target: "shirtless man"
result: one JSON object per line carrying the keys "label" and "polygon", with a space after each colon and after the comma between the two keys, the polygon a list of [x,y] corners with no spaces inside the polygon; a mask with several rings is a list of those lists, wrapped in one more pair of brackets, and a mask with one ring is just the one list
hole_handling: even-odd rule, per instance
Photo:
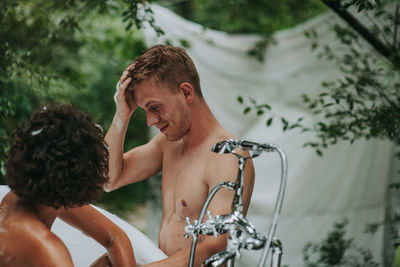
{"label": "shirtless man", "polygon": [[[222,127],[211,112],[202,95],[199,77],[193,62],[183,49],[169,46],[158,45],[149,49],[134,62],[122,75],[114,98],[116,102],[116,113],[105,139],[109,146],[110,156],[109,167],[110,181],[106,189],[111,190],[149,178],[162,171],[162,186],[163,216],[159,236],[159,247],[169,258],[149,265],[153,266],[187,266],[190,252],[191,239],[184,239],[185,216],[193,220],[197,218],[208,194],[214,186],[223,181],[236,181],[238,162],[234,155],[228,154],[221,155],[211,152],[213,145],[222,140],[236,138]],[[148,126],[156,126],[161,132],[146,144],[123,153],[123,143],[129,119],[137,106],[145,110]],[[226,235],[222,235],[217,238],[210,236],[203,237],[197,245],[195,257],[195,266],[200,266],[204,260],[226,247]],[[208,208],[215,215],[229,214],[234,193],[227,190],[219,190]],[[254,167],[250,161],[245,170],[244,205],[245,213],[249,204],[254,182]]]}
{"label": "shirtless man", "polygon": [[29,121],[17,127],[11,136],[10,148],[5,166],[6,172],[5,180],[11,190],[3,199],[0,205],[0,266],[24,267],[28,266],[55,267],[69,267],[73,266],[72,258],[67,248],[60,238],[50,231],[53,222],[58,217],[93,238],[107,249],[107,253],[94,262],[92,266],[136,266],[131,243],[126,234],[117,226],[94,208],[86,204],[96,199],[102,191],[104,183],[108,181],[108,152],[102,137],[102,131],[92,121],[88,115],[75,109],[70,105],[54,103],[34,114]]}

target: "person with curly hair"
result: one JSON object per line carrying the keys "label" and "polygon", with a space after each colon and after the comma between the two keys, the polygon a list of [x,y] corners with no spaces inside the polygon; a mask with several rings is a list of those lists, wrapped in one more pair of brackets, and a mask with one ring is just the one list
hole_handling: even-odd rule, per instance
{"label": "person with curly hair", "polygon": [[115,224],[94,208],[87,204],[97,199],[102,192],[103,185],[108,181],[108,150],[102,135],[102,129],[93,122],[89,115],[68,104],[53,103],[33,114],[29,120],[16,127],[11,136],[10,145],[5,166],[6,171],[5,180],[11,190],[3,199],[0,205],[0,266],[73,266],[72,258],[67,248],[60,238],[50,231],[51,227],[57,217],[91,237],[106,248],[107,252],[94,262],[92,266],[136,266],[132,245],[127,235]]}

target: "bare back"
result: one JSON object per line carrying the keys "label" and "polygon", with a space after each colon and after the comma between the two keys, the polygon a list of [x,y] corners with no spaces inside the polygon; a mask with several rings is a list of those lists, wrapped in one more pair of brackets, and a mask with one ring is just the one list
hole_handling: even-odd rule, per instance
{"label": "bare back", "polygon": [[0,266],[11,266],[15,267],[32,266],[73,266],[72,259],[67,249],[61,240],[54,234],[36,217],[34,213],[23,207],[19,207],[13,200],[13,197],[8,193],[0,205]]}
{"label": "bare back", "polygon": [[[232,154],[217,154],[211,151],[214,144],[220,141],[234,137],[221,128],[219,131],[211,135],[206,141],[190,150],[185,150],[182,141],[168,142],[163,146],[163,167],[162,180],[163,216],[159,236],[159,246],[168,256],[185,248],[190,247],[191,242],[191,238],[187,239],[183,237],[186,223],[185,218],[189,217],[192,221],[198,217],[204,203],[211,189],[220,182],[227,181],[235,181],[237,173],[237,160]],[[208,209],[212,212],[213,216],[218,215],[227,214],[230,210],[233,197],[233,192],[222,188],[215,196]],[[251,162],[246,170],[247,173],[244,197],[245,209],[247,209],[253,187],[254,170]]]}

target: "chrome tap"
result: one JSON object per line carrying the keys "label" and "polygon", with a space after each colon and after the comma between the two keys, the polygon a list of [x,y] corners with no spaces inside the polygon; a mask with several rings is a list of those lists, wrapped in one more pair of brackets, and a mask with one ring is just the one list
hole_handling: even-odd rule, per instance
{"label": "chrome tap", "polygon": [[[189,262],[189,267],[193,267],[196,245],[199,234],[206,235],[212,235],[216,237],[221,234],[228,233],[227,245],[226,249],[208,258],[204,263],[207,266],[219,266],[227,262],[229,267],[234,267],[234,259],[240,257],[240,249],[242,248],[254,250],[264,248],[258,267],[264,267],[269,250],[272,246],[272,253],[271,266],[276,267],[280,266],[280,262],[282,253],[282,247],[280,241],[273,238],[276,228],[280,212],[282,206],[287,177],[287,161],[285,153],[278,146],[271,144],[260,144],[248,141],[229,139],[231,140],[222,141],[214,145],[212,151],[220,154],[231,153],[237,157],[239,162],[238,173],[236,182],[223,182],[214,187],[209,194],[205,202],[198,218],[192,224],[188,217],[185,219],[187,223],[185,230],[185,239],[192,235],[192,243]],[[256,230],[252,223],[248,221],[243,214],[243,202],[242,197],[244,182],[244,170],[247,159],[258,157],[264,151],[269,152],[277,150],[281,157],[282,168],[281,170],[282,174],[278,197],[275,207],[271,226],[270,226],[267,237],[261,236]],[[222,188],[235,191],[230,214],[221,216],[217,215],[213,218],[210,211],[207,212],[208,220],[203,222],[204,216],[209,205],[216,192]],[[239,155],[234,149],[239,148],[250,152],[250,156],[246,157]]]}

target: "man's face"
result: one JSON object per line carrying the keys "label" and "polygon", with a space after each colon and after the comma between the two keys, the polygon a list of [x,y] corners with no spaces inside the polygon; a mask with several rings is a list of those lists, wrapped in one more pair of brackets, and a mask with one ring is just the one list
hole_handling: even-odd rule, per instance
{"label": "man's face", "polygon": [[186,102],[184,94],[178,91],[175,93],[171,92],[164,83],[157,82],[151,79],[141,83],[135,90],[134,94],[136,105],[144,109],[146,113],[147,121],[147,125],[156,127],[166,136],[169,141],[176,141],[180,139],[189,131],[191,123],[190,120],[190,112],[189,107]]}

